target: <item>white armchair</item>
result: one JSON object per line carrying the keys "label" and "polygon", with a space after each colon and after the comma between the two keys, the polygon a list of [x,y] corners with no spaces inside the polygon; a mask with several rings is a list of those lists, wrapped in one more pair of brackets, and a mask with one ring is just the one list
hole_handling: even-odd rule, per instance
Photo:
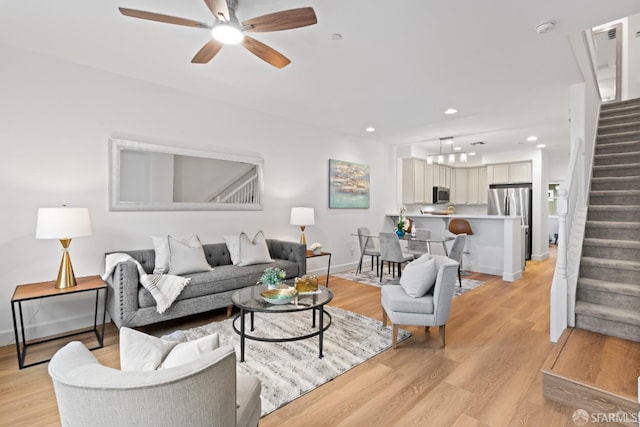
{"label": "white armchair", "polygon": [[441,347],[445,347],[445,326],[449,318],[450,311],[459,263],[444,256],[433,255],[437,272],[435,283],[432,289],[423,296],[417,297],[410,297],[401,285],[384,285],[381,290],[381,302],[383,310],[383,325],[387,326],[387,317],[392,321],[392,347],[397,348],[397,339],[398,325],[425,326],[426,331],[432,326],[439,326],[439,338]]}
{"label": "white armchair", "polygon": [[231,345],[222,346],[189,363],[158,371],[122,371],[103,366],[82,343],[76,341],[68,344],[57,352],[49,363],[49,372],[54,385],[62,426],[175,426],[182,425],[191,427],[204,426],[257,426],[261,414],[260,381],[253,377],[236,375],[235,353]]}

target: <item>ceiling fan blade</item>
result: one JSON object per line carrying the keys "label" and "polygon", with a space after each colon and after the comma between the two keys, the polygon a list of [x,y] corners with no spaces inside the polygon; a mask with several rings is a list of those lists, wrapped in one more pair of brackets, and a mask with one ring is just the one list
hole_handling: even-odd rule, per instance
{"label": "ceiling fan blade", "polygon": [[119,7],[121,13],[126,16],[147,20],[172,24],[200,28],[210,29],[211,27],[207,24],[193,20],[150,12]]}
{"label": "ceiling fan blade", "polygon": [[275,67],[281,69],[288,65],[291,61],[283,55],[272,48],[252,38],[245,35],[242,43],[245,48],[266,62]]}
{"label": "ceiling fan blade", "polygon": [[[212,13],[216,18],[228,22],[229,20],[229,12],[226,0],[203,0]],[[222,14],[223,19],[219,18]]]}
{"label": "ceiling fan blade", "polygon": [[205,64],[212,60],[215,55],[220,51],[223,46],[224,45],[216,40],[212,39],[205,44],[196,54],[191,61],[193,63]]}
{"label": "ceiling fan blade", "polygon": [[242,25],[252,27],[247,29],[248,32],[265,32],[287,30],[312,25],[317,23],[317,19],[313,8],[309,7],[292,9],[256,17],[242,22]]}

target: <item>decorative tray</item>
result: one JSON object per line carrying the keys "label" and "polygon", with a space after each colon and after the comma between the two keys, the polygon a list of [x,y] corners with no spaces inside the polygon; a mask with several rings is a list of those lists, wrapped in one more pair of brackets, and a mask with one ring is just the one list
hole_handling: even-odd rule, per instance
{"label": "decorative tray", "polygon": [[298,293],[295,289],[290,287],[285,288],[271,289],[262,291],[261,294],[262,298],[267,302],[271,304],[277,305],[281,305],[286,304],[292,301],[298,294]]}

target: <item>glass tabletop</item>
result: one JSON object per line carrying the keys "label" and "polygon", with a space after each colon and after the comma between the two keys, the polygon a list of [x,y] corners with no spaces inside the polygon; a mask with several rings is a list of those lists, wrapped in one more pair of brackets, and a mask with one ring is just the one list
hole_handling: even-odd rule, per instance
{"label": "glass tabletop", "polygon": [[300,294],[289,303],[280,305],[268,303],[263,299],[261,293],[268,288],[263,285],[254,285],[256,286],[247,287],[239,290],[232,295],[232,300],[233,304],[242,309],[255,312],[291,312],[305,310],[322,306],[333,300],[333,294],[331,290],[323,286],[318,286],[318,292],[304,293]]}

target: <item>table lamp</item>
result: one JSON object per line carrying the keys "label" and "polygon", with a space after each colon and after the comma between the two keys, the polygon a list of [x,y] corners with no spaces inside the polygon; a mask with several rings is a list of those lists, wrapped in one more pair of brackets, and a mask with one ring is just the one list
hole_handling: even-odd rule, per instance
{"label": "table lamp", "polygon": [[290,224],[300,226],[301,233],[300,242],[306,244],[306,238],[304,232],[306,226],[310,225],[314,225],[314,209],[307,207],[292,207],[291,209]]}
{"label": "table lamp", "polygon": [[55,286],[56,288],[61,289],[76,286],[76,282],[69,254],[69,247],[72,238],[91,235],[91,227],[88,208],[69,208],[64,206],[57,208],[38,208],[36,239],[59,239],[63,248],[63,254]]}

